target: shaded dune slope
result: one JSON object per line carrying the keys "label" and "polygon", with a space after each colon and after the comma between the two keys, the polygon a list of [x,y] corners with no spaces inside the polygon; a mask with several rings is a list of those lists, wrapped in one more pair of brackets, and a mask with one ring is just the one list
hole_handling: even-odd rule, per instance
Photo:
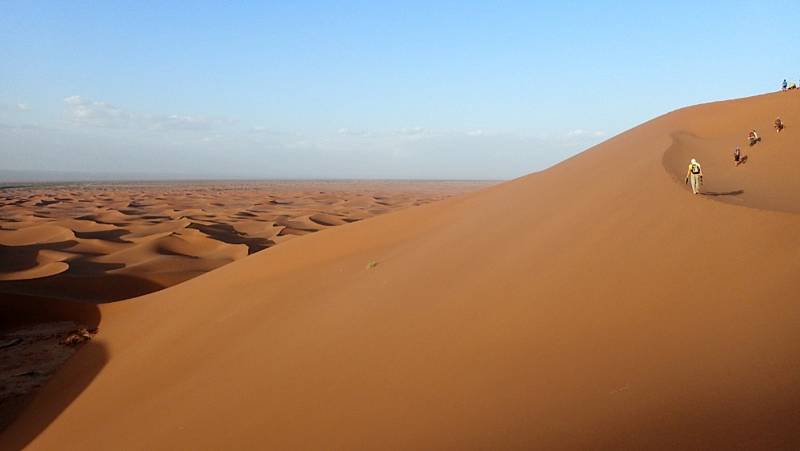
{"label": "shaded dune slope", "polygon": [[[31,449],[131,448],[136,449],[213,448],[309,449],[599,449],[797,448],[800,444],[800,301],[798,297],[800,261],[800,192],[794,188],[800,175],[798,93],[791,92],[690,107],[650,121],[543,172],[467,195],[294,239],[171,288],[132,301],[102,306],[103,322],[97,340],[110,359],[67,407],[59,390],[69,379],[86,380],[90,357],[79,353],[0,439],[0,445],[17,446],[31,439]],[[715,192],[744,191],[738,195],[692,196],[681,180],[689,155],[705,163],[707,189]],[[760,128],[765,140],[743,167],[732,168],[731,149],[751,127]],[[779,137],[766,128],[780,114],[788,127]],[[56,418],[44,430],[37,414]]]}

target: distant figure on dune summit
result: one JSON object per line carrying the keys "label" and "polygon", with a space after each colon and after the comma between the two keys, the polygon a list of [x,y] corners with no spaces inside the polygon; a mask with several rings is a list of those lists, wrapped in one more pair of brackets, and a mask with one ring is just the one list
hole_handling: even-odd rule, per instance
{"label": "distant figure on dune summit", "polygon": [[783,130],[784,126],[780,117],[777,117],[774,123],[774,127],[775,127],[777,133],[779,133]]}
{"label": "distant figure on dune summit", "polygon": [[749,132],[748,137],[749,145],[752,146],[759,142],[761,140],[760,136],[757,133],[755,129],[753,129]]}
{"label": "distant figure on dune summit", "polygon": [[796,83],[792,82],[790,83],[789,84],[787,90],[793,90],[797,88],[797,87]]}
{"label": "distant figure on dune summit", "polygon": [[685,183],[689,183],[691,179],[691,186],[692,190],[695,195],[700,192],[700,187],[703,182],[703,174],[701,166],[693,157],[690,162],[685,180]]}
{"label": "distant figure on dune summit", "polygon": [[788,86],[787,80],[785,79],[784,78],[782,85],[782,91],[786,91]]}

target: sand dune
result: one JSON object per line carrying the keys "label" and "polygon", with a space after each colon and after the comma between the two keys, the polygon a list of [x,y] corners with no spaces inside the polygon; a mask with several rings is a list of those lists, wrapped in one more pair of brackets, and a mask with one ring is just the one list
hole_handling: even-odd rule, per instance
{"label": "sand dune", "polygon": [[[646,449],[797,449],[800,445],[800,311],[798,307],[800,230],[798,175],[800,156],[798,93],[790,92],[697,106],[670,113],[613,138],[546,171],[474,193],[297,238],[168,289],[135,300],[102,306],[103,320],[94,347],[77,354],[0,439],[0,447],[13,448],[28,443],[31,449]],[[780,136],[763,129],[764,140],[744,166],[733,168],[729,153],[751,127],[764,127],[779,114],[788,125]],[[705,163],[707,196],[692,196],[681,175],[691,155]]]}
{"label": "sand dune", "polygon": [[[730,118],[731,124],[716,122],[709,128],[689,127],[673,135],[673,142],[664,155],[664,165],[676,178],[683,179],[689,159],[693,157],[699,159],[712,176],[706,179],[706,193],[721,201],[760,209],[800,213],[800,205],[797,194],[800,190],[800,179],[797,172],[797,141],[793,138],[798,132],[797,126],[786,128],[779,134],[771,127],[776,116],[798,117],[800,113],[800,103],[794,101],[776,108],[768,102],[752,103],[746,108],[751,115],[740,114]],[[752,128],[757,129],[763,140],[754,146],[746,145],[745,134]],[[733,150],[738,144],[747,160],[737,167],[733,160]],[[740,133],[723,133],[724,128],[734,126]],[[796,94],[788,92],[786,97],[791,98]]]}
{"label": "sand dune", "polygon": [[15,230],[0,230],[0,245],[7,246],[19,246],[54,243],[69,241],[75,238],[74,234],[70,229],[55,225],[36,225]]}
{"label": "sand dune", "polygon": [[[11,189],[0,192],[0,293],[100,302],[126,299],[178,283],[294,237],[363,219],[378,214],[440,199],[482,187],[484,183],[432,182],[300,182],[242,183],[227,182],[199,184],[67,185]],[[143,282],[120,284],[118,276]]]}

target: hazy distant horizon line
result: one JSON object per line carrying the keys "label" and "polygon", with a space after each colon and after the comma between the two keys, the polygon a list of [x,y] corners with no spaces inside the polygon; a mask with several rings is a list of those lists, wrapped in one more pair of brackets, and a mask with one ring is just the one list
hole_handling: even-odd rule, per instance
{"label": "hazy distant horizon line", "polygon": [[199,175],[173,174],[168,173],[160,174],[152,174],[132,172],[116,173],[104,173],[73,171],[35,170],[0,170],[0,188],[10,188],[31,185],[78,184],[120,184],[124,183],[141,184],[163,183],[220,182],[256,183],[261,182],[356,182],[363,181],[386,182],[501,182],[510,179],[484,178],[425,178],[403,177],[275,177],[244,175],[240,176],[232,175],[219,175],[207,174]]}

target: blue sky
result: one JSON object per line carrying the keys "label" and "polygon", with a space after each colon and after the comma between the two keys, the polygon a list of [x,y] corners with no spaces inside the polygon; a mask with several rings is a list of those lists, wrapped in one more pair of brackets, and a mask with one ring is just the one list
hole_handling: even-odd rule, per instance
{"label": "blue sky", "polygon": [[686,105],[776,90],[782,78],[799,79],[800,9],[774,2],[675,2],[656,6],[647,2],[238,2],[16,2],[0,1],[0,169],[146,173],[217,177],[314,178],[512,178],[543,168],[652,117]]}

